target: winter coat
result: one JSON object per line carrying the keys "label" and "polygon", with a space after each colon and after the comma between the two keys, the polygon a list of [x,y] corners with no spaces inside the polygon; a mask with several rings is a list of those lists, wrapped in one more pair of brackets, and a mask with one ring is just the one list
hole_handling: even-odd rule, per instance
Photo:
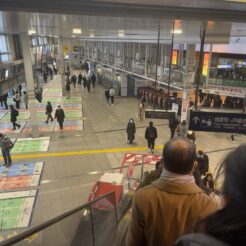
{"label": "winter coat", "polygon": [[16,109],[12,109],[10,115],[10,121],[12,122],[16,122],[17,121],[17,117],[19,114],[17,110]]}
{"label": "winter coat", "polygon": [[159,136],[157,136],[157,131],[155,127],[154,126],[151,126],[147,127],[147,128],[145,132],[145,139],[155,139]]}
{"label": "winter coat", "polygon": [[177,132],[179,137],[186,137],[187,131],[188,130],[186,125],[179,124],[177,128]]}
{"label": "winter coat", "polygon": [[112,87],[109,91],[109,93],[110,97],[116,96],[115,95],[115,91]]}
{"label": "winter coat", "polygon": [[177,240],[174,244],[174,246],[230,246],[220,241],[215,238],[203,233],[195,233],[193,234],[188,234],[183,236]]}
{"label": "winter coat", "polygon": [[106,89],[105,92],[105,96],[106,98],[110,98],[110,94],[108,89]]}
{"label": "winter coat", "polygon": [[172,129],[176,129],[179,123],[180,122],[176,119],[169,119],[169,128]]}
{"label": "winter coat", "polygon": [[55,118],[56,118],[58,122],[64,122],[65,116],[63,109],[57,109],[55,113]]}
{"label": "winter coat", "polygon": [[127,134],[127,138],[130,142],[131,141],[135,139],[135,135],[136,129],[135,124],[136,123],[132,122],[133,123],[129,122],[126,129]]}
{"label": "winter coat", "polygon": [[52,113],[53,110],[51,105],[49,104],[47,104],[46,107],[46,114],[48,114]]}

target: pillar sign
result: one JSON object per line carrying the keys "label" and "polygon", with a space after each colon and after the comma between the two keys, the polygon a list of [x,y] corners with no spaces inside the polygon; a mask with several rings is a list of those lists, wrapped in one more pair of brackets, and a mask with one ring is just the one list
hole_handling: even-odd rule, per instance
{"label": "pillar sign", "polygon": [[178,50],[177,49],[173,49],[172,58],[172,65],[177,65],[178,57]]}
{"label": "pillar sign", "polygon": [[203,76],[207,76],[208,75],[209,65],[209,53],[205,53],[204,55],[203,68],[202,74]]}

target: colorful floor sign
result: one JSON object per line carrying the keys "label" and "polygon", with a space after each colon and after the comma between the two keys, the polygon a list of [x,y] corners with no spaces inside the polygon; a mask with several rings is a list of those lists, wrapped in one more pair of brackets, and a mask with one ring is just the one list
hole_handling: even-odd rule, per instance
{"label": "colorful floor sign", "polygon": [[20,191],[14,192],[0,193],[0,231],[3,231],[12,229],[24,228],[29,226],[33,208],[35,201],[37,190],[30,190],[26,191]]}
{"label": "colorful floor sign", "polygon": [[35,163],[22,163],[14,164],[9,167],[0,166],[0,191],[12,190],[13,189],[25,188],[39,185],[40,179],[42,172],[44,163],[43,162],[39,162]]}
{"label": "colorful floor sign", "polygon": [[11,151],[11,153],[21,153],[36,152],[40,152],[47,151],[49,146],[50,141],[50,137],[42,137],[40,138],[29,138],[17,139],[17,141],[15,143],[14,147]]}

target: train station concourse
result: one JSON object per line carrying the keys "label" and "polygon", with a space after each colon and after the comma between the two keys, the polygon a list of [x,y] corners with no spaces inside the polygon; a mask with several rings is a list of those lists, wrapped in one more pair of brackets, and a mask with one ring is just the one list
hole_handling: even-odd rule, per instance
{"label": "train station concourse", "polygon": [[[95,246],[118,245],[171,245],[182,236],[196,231],[195,223],[208,221],[202,232],[220,240],[219,244],[193,244],[198,245],[246,245],[246,241],[242,236],[241,244],[236,243],[238,238],[218,236],[207,232],[212,219],[203,220],[202,214],[210,215],[207,209],[212,203],[218,206],[212,211],[217,215],[218,208],[223,210],[230,199],[230,191],[234,191],[233,201],[239,201],[240,207],[234,204],[234,212],[229,214],[237,216],[246,202],[244,189],[235,188],[246,176],[246,169],[239,165],[244,162],[246,125],[246,0],[155,0],[151,1],[109,0],[82,1],[74,0],[35,0],[0,0],[0,145],[2,153],[0,157],[0,246],[19,245]],[[158,215],[160,220],[166,209],[169,220],[163,222],[163,232],[156,229]],[[193,196],[197,191],[200,202],[207,198],[210,202],[205,207],[192,205],[196,200]],[[174,199],[182,199],[187,201],[178,208],[167,209]],[[234,224],[224,228],[222,223],[227,223],[226,218],[216,225],[230,232],[231,228],[239,228]],[[240,215],[239,225],[245,229],[244,215]],[[192,184],[195,191],[189,192],[184,187]],[[184,225],[183,231],[178,229],[180,219]],[[187,191],[185,199],[178,186]],[[170,185],[175,188],[171,193],[166,192]],[[158,188],[158,182],[166,182],[162,188]],[[169,195],[156,195],[161,190]],[[191,220],[197,212],[198,221]],[[156,209],[159,213],[153,216],[152,209]],[[189,245],[178,242],[176,246]],[[189,170],[184,166],[192,163]],[[234,154],[238,161],[232,162]],[[230,160],[235,167],[229,165]]]}

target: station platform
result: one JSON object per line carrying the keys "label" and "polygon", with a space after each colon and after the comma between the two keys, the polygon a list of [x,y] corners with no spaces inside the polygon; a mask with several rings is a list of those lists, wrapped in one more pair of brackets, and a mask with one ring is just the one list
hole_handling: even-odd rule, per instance
{"label": "station platform", "polygon": [[[95,88],[89,93],[77,84],[75,89],[71,84],[71,100],[62,98],[61,91],[60,77],[58,75],[54,80],[45,85],[43,103],[37,105],[40,115],[40,139],[31,139],[28,122],[28,111],[22,110],[23,114],[21,122],[22,126],[21,130],[15,132],[7,130],[2,125],[7,124],[8,113],[1,111],[1,118],[0,123],[2,132],[7,134],[12,138],[17,140],[12,153],[13,164],[9,169],[0,167],[0,186],[1,192],[0,197],[0,208],[5,212],[7,204],[2,204],[1,199],[10,199],[9,202],[18,208],[10,219],[6,214],[5,223],[0,230],[1,240],[18,233],[28,227],[40,224],[58,215],[87,202],[89,194],[93,186],[99,179],[105,171],[116,172],[120,170],[123,157],[126,153],[145,154],[149,153],[144,135],[145,129],[148,125],[149,119],[141,121],[137,118],[138,100],[134,97],[116,97],[114,106],[107,106],[104,93],[105,88],[97,84]],[[196,147],[206,152],[209,156],[211,172],[215,172],[222,158],[231,150],[240,144],[245,142],[245,135],[235,135],[236,143],[231,143],[230,134],[196,132]],[[60,103],[64,109],[66,115],[64,132],[62,136],[55,122],[49,125],[45,125],[44,110],[45,104],[48,100],[52,101],[54,110]],[[156,143],[155,155],[162,155],[163,144],[171,137],[167,120],[153,120],[154,124],[157,128],[158,136]],[[130,118],[134,119],[137,129],[134,143],[130,145],[126,140],[126,126]],[[19,215],[23,218],[22,222],[16,220]],[[28,213],[23,213],[24,208],[27,208]]]}

